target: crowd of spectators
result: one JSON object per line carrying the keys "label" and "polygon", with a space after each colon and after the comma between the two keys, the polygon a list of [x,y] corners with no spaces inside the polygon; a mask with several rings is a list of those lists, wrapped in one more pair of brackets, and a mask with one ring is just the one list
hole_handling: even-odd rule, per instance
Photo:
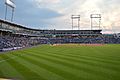
{"label": "crowd of spectators", "polygon": [[56,44],[59,43],[57,44],[71,43],[77,43],[90,44],[120,44],[120,38],[118,38],[113,35],[111,36],[107,35],[103,35],[93,36],[95,35],[91,36],[92,35],[88,36],[84,36],[70,37],[61,37],[57,38],[59,37],[55,38],[50,38],[49,41],[51,44]]}
{"label": "crowd of spectators", "polygon": [[42,39],[38,39],[29,37],[20,37],[6,36],[0,36],[0,51],[12,50],[21,48],[34,46],[40,44],[44,43],[42,41]]}
{"label": "crowd of spectators", "polygon": [[20,37],[6,36],[0,36],[0,51],[12,50],[26,47],[29,47],[41,44],[57,44],[72,43],[76,43],[91,44],[105,44],[103,43],[108,44],[119,44],[120,42],[120,38],[118,38],[113,35],[109,36],[110,35],[100,35],[96,36],[81,36],[71,37],[73,36],[69,37],[55,37],[47,38],[43,37],[45,38],[37,37],[25,37],[27,36],[22,37],[18,36]]}
{"label": "crowd of spectators", "polygon": [[94,43],[92,44],[99,43],[103,43],[104,41],[103,42],[103,37],[99,36],[78,36],[74,37],[68,37],[56,38],[52,38],[48,39],[51,41],[49,42],[56,43],[84,43],[89,44],[92,43],[90,44]]}

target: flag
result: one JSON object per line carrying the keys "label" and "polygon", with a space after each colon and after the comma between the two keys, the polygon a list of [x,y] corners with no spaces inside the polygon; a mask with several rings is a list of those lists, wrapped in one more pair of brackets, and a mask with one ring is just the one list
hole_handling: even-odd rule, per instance
{"label": "flag", "polygon": [[11,0],[6,0],[5,3],[7,5],[11,7],[11,8],[15,8],[16,7],[15,3]]}

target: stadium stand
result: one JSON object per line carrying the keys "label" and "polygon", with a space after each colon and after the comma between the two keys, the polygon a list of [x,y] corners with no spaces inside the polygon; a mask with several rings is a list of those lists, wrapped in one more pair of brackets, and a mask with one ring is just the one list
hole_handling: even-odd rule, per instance
{"label": "stadium stand", "polygon": [[26,47],[29,47],[41,44],[58,44],[73,43],[90,44],[118,44],[120,43],[120,39],[119,34],[102,34],[101,31],[103,30],[45,30],[33,29],[26,27],[25,26],[10,22],[3,20],[0,19],[0,46],[1,44],[0,49],[0,51],[2,51],[18,49]]}

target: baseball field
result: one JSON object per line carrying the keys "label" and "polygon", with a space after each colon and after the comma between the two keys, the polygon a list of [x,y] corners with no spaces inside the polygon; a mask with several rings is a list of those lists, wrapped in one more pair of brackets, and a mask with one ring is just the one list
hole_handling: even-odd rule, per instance
{"label": "baseball field", "polygon": [[107,45],[89,45],[69,44],[65,44],[63,45],[42,45],[35,47],[19,50],[15,51],[11,51],[2,53],[0,53],[0,80],[4,79],[19,80],[120,80],[120,45],[111,44]]}

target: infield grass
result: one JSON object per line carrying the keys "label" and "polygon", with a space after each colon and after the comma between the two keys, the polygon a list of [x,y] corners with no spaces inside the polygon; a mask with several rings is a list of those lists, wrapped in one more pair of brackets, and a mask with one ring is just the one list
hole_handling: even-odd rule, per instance
{"label": "infield grass", "polygon": [[59,45],[57,46],[43,45],[27,49],[26,49],[15,51],[6,52],[3,54],[0,53],[0,78],[8,78],[20,80],[120,80],[120,45],[111,44],[111,45],[96,46],[92,46],[74,45]]}

